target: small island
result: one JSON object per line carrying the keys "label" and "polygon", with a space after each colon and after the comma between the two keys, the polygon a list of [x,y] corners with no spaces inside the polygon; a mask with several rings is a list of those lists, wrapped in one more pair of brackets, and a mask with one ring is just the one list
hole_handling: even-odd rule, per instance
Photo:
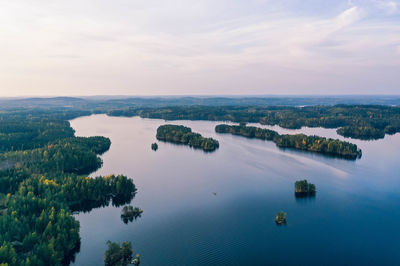
{"label": "small island", "polygon": [[272,141],[279,147],[284,148],[289,148],[319,153],[342,158],[354,160],[361,157],[362,151],[354,144],[341,140],[315,136],[309,136],[302,134],[289,135],[287,134],[281,135],[275,131],[271,130],[254,127],[249,127],[244,124],[236,125],[231,126],[231,125],[222,124],[215,127],[215,131],[218,133],[227,133],[246,137]]}
{"label": "small island", "polygon": [[135,265],[137,265],[135,266],[140,265],[140,254],[136,254],[135,258],[131,260],[131,264]]}
{"label": "small island", "polygon": [[128,221],[133,222],[131,221],[135,220],[140,217],[143,212],[143,210],[137,207],[129,206],[124,206],[122,210],[121,217],[124,223],[128,223]]}
{"label": "small island", "polygon": [[316,192],[316,186],[313,184],[307,182],[307,180],[301,180],[295,182],[295,193],[296,197],[303,197],[310,196],[314,196]]}
{"label": "small island", "polygon": [[206,138],[197,133],[192,132],[191,128],[179,125],[161,125],[157,130],[157,134],[156,136],[158,140],[168,142],[179,144],[187,145],[196,149],[201,149],[207,152],[215,151],[219,147],[219,143],[217,140],[210,138]]}
{"label": "small island", "polygon": [[156,143],[152,143],[151,148],[153,151],[157,151],[158,149],[158,144]]}
{"label": "small island", "polygon": [[281,225],[286,224],[286,222],[287,214],[285,212],[281,211],[277,213],[275,217],[275,221],[277,225]]}
{"label": "small island", "polygon": [[131,264],[135,265],[139,265],[140,263],[140,255],[138,254],[135,255],[135,259],[133,256],[134,253],[132,249],[132,245],[131,242],[126,241],[121,244],[115,242],[107,241],[107,243],[108,249],[105,251],[104,256],[104,266],[127,265]]}

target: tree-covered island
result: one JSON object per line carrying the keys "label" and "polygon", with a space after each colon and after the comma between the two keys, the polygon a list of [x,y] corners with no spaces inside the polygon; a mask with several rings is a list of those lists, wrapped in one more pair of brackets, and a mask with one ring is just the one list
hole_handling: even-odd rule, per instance
{"label": "tree-covered island", "polygon": [[286,224],[286,222],[287,214],[285,212],[281,211],[277,213],[275,217],[275,221],[277,225],[281,225]]}
{"label": "tree-covered island", "polygon": [[179,125],[163,125],[158,127],[156,136],[158,140],[163,141],[179,144],[187,145],[196,149],[202,149],[203,151],[210,152],[215,150],[219,147],[219,143],[216,139],[202,137],[200,134],[192,132],[191,128]]}
{"label": "tree-covered island", "polygon": [[137,207],[135,207],[128,205],[130,206],[124,206],[121,212],[121,218],[124,223],[127,224],[127,223],[137,219],[138,218],[142,216],[143,210]]}
{"label": "tree-covered island", "polygon": [[123,242],[121,245],[115,242],[107,241],[107,243],[108,249],[105,251],[104,256],[104,262],[105,266],[119,266],[136,265],[140,265],[140,255],[136,254],[135,258],[133,258],[133,253],[132,246],[131,242],[126,242],[128,241]]}
{"label": "tree-covered island", "polygon": [[157,151],[158,149],[158,144],[156,143],[152,143],[151,146],[151,148],[153,151]]}
{"label": "tree-covered island", "polygon": [[299,197],[311,196],[315,195],[316,191],[316,186],[313,184],[307,182],[309,181],[305,180],[295,181],[295,195]]}
{"label": "tree-covered island", "polygon": [[145,118],[152,118],[168,120],[197,120],[224,121],[254,123],[258,123],[266,125],[278,125],[284,128],[299,129],[304,126],[309,127],[337,128],[337,133],[346,137],[366,140],[383,138],[387,134],[394,134],[400,131],[400,107],[396,106],[370,105],[329,105],[323,106],[317,105],[301,107],[287,106],[256,105],[240,106],[208,106],[204,105],[188,106],[141,107],[129,107],[122,109],[114,109],[108,112],[109,115],[116,116],[139,116]]}
{"label": "tree-covered island", "polygon": [[349,159],[356,159],[362,156],[361,150],[357,148],[357,145],[344,141],[327,138],[316,136],[308,136],[303,134],[289,135],[279,135],[276,131],[254,127],[249,127],[243,124],[239,125],[230,125],[223,124],[215,126],[215,131],[218,133],[227,133],[246,137],[272,141],[279,147],[286,148],[290,148],[326,154],[329,155]]}

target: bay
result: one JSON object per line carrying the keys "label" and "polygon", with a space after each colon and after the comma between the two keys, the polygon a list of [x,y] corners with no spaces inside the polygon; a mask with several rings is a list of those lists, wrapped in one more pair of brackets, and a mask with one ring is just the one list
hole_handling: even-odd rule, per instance
{"label": "bay", "polygon": [[[201,121],[167,121],[163,120],[92,115],[70,121],[78,136],[100,136],[110,137],[112,144],[109,151],[102,155],[104,166],[90,176],[114,174],[124,174],[133,179],[139,191],[131,204],[143,209],[143,216],[131,223],[125,224],[120,220],[121,207],[108,206],[75,215],[80,224],[81,248],[73,265],[102,265],[107,240],[118,242],[131,241],[135,252],[141,255],[141,265],[355,265],[400,265],[400,230],[398,226],[400,219],[400,133],[380,140],[364,141],[344,138],[337,135],[334,129],[312,128],[289,130],[274,126],[253,125],[276,130],[280,133],[316,135],[337,138],[357,144],[363,151],[362,158],[355,161],[333,158],[318,154],[279,148],[272,142],[215,133],[214,127],[221,122]],[[151,148],[151,143],[156,142],[155,134],[158,126],[167,123],[187,126],[207,137],[212,137],[220,141],[220,148],[216,152],[208,153],[185,146],[159,142],[159,148],[155,153]],[[305,179],[317,186],[317,195],[313,198],[295,198],[294,193],[294,181]],[[277,226],[274,221],[275,214],[281,210],[287,212],[287,226]]]}

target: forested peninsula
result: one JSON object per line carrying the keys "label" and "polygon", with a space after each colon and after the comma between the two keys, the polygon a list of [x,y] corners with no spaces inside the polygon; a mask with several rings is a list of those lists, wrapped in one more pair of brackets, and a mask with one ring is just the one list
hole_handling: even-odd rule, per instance
{"label": "forested peninsula", "polygon": [[282,135],[278,134],[276,131],[254,127],[249,127],[245,125],[230,125],[222,124],[215,127],[215,131],[218,133],[227,133],[246,137],[272,141],[279,147],[286,148],[290,148],[320,153],[343,158],[354,160],[361,157],[361,150],[357,148],[357,145],[344,141],[316,136],[307,136],[303,134],[289,135],[286,134]]}
{"label": "forested peninsula", "polygon": [[116,116],[139,116],[145,118],[154,118],[168,120],[200,120],[242,122],[249,123],[260,123],[266,125],[278,125],[284,128],[295,129],[299,129],[304,126],[309,127],[337,128],[337,133],[343,136],[366,140],[383,138],[387,134],[392,134],[400,132],[400,108],[392,106],[372,105],[337,105],[333,106],[310,106],[302,107],[280,106],[180,106],[158,107],[130,107],[122,109],[115,109],[108,112],[109,115]]}
{"label": "forested peninsula", "polygon": [[86,175],[102,166],[102,160],[97,156],[110,148],[110,140],[103,137],[74,137],[74,131],[67,120],[88,113],[83,111],[33,110],[8,110],[0,113],[0,256],[0,262],[4,265],[67,265],[80,248],[79,223],[71,214],[73,212],[88,211],[94,208],[111,204],[118,206],[130,202],[135,195],[136,189],[131,179],[121,175],[91,178]]}
{"label": "forested peninsula", "polygon": [[202,137],[200,134],[192,132],[191,128],[179,125],[163,125],[158,127],[156,137],[158,140],[168,142],[179,144],[187,145],[196,149],[202,149],[203,151],[210,152],[215,150],[219,147],[219,143],[216,139]]}

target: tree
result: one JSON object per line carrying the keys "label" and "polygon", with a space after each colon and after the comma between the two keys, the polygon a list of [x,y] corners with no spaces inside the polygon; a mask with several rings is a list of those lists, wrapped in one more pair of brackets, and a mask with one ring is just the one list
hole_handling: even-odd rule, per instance
{"label": "tree", "polygon": [[121,247],[118,243],[107,241],[108,248],[105,252],[105,256],[104,261],[106,266],[125,266],[129,264],[131,262],[133,253],[132,248],[132,246],[130,242],[123,242]]}

